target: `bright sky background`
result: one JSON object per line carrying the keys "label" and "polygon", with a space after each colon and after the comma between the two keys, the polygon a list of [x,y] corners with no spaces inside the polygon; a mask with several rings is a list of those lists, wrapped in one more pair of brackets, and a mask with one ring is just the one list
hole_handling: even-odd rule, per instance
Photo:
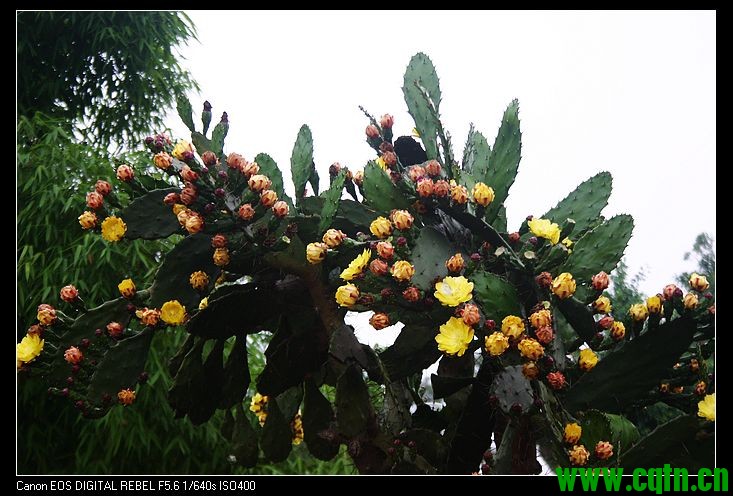
{"label": "bright sky background", "polygon": [[[412,55],[421,50],[431,57],[441,78],[443,122],[452,135],[456,153],[460,158],[470,121],[493,143],[504,109],[513,98],[519,98],[523,143],[520,170],[507,204],[510,229],[529,214],[541,215],[583,180],[603,169],[612,172],[615,189],[604,215],[631,213],[637,224],[626,255],[633,272],[644,267],[648,276],[641,289],[655,294],[679,272],[690,266],[681,260],[699,232],[715,234],[716,88],[716,17],[714,12],[318,12],[188,12],[197,27],[199,40],[181,50],[202,94],[190,96],[197,115],[204,98],[213,102],[215,123],[223,110],[229,113],[230,125],[225,151],[237,151],[250,159],[263,150],[273,156],[289,178],[289,160],[296,133],[303,122],[311,126],[322,187],[327,184],[327,167],[336,160],[356,171],[375,155],[363,139],[367,121],[358,109],[360,104],[374,114],[393,113],[396,135],[408,134],[413,126],[400,90],[405,67]],[[171,116],[169,124],[178,138],[189,134],[176,116]]]}

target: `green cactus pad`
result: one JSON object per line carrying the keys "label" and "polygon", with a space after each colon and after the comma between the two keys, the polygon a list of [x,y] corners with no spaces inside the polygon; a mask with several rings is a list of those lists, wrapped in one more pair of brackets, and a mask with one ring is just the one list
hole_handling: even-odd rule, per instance
{"label": "green cactus pad", "polygon": [[428,367],[440,358],[441,354],[434,339],[437,333],[437,325],[407,325],[403,328],[393,344],[378,355],[391,380],[397,380],[411,375]]}
{"label": "green cactus pad", "polygon": [[[437,74],[432,62],[426,54],[418,53],[412,57],[405,72],[402,89],[409,113],[413,118],[416,127],[425,146],[428,158],[437,160],[438,156],[437,134],[440,123],[430,108],[431,104],[438,114],[441,98],[441,93]],[[430,101],[426,100],[420,87],[424,89]]]}
{"label": "green cactus pad", "polygon": [[166,256],[155,277],[155,281],[150,289],[152,307],[159,308],[168,300],[177,300],[188,309],[197,308],[201,296],[189,284],[190,274],[198,270],[206,272],[210,280],[215,280],[220,270],[213,262],[212,256],[214,250],[211,245],[211,236],[200,233],[183,238]]}
{"label": "green cactus pad", "polygon": [[594,408],[610,412],[618,412],[631,403],[644,397],[646,393],[655,387],[689,346],[696,329],[695,322],[688,318],[682,317],[653,329],[626,343],[619,349],[607,355],[590,371],[584,374],[569,390],[563,405],[571,412],[587,408]]}
{"label": "green cactus pad", "polygon": [[324,432],[331,427],[331,424],[334,419],[334,414],[333,409],[330,403],[322,394],[312,379],[307,379],[304,384],[303,415],[303,419],[304,441],[310,453],[318,459],[328,461],[338,454],[339,448],[339,444],[335,439],[329,440],[324,436]]}
{"label": "green cactus pad", "polygon": [[179,97],[177,100],[177,111],[179,116],[182,121],[192,133],[195,132],[195,126],[193,120],[193,111],[192,106],[190,102],[187,98],[183,97]]}
{"label": "green cactus pad", "polygon": [[518,113],[519,105],[517,100],[513,100],[506,110],[490,156],[488,170],[485,179],[486,184],[494,189],[495,196],[494,200],[486,209],[485,217],[488,223],[492,224],[496,218],[501,207],[507,198],[509,190],[516,177],[521,157],[521,134]]}
{"label": "green cactus pad", "polygon": [[570,193],[554,207],[544,214],[542,218],[549,219],[561,226],[569,217],[575,221],[574,233],[577,235],[584,232],[596,221],[607,204],[612,190],[612,175],[608,172],[601,172],[579,184],[575,190]]}
{"label": "green cactus pad", "polygon": [[303,125],[300,129],[291,156],[291,170],[292,178],[295,188],[295,199],[298,203],[304,195],[305,187],[310,177],[313,166],[313,142],[311,132],[307,125]]}
{"label": "green cactus pad", "polygon": [[622,449],[619,459],[619,466],[628,469],[659,467],[671,462],[672,467],[684,467],[694,470],[704,467],[712,467],[714,463],[714,436],[701,429],[703,421],[693,415],[683,415],[660,425],[650,433],[638,440],[636,444],[629,449]]}
{"label": "green cactus pad", "polygon": [[508,366],[496,374],[490,389],[490,394],[494,395],[498,400],[500,409],[506,414],[512,414],[512,409],[513,405],[519,405],[521,408],[521,413],[527,413],[533,403],[533,392],[529,380],[522,374],[522,365],[515,365],[513,366]]}
{"label": "green cactus pad", "polygon": [[446,397],[467,386],[472,384],[475,378],[471,377],[449,377],[433,374],[431,374],[431,381],[433,392],[433,399],[437,399]]}
{"label": "green cactus pad", "polygon": [[293,435],[290,423],[283,415],[277,402],[271,399],[267,405],[267,417],[261,433],[260,442],[260,446],[266,458],[272,462],[279,462],[285,460],[288,456],[292,448],[292,441]]}
{"label": "green cactus pad", "polygon": [[241,404],[238,404],[236,411],[236,417],[233,430],[232,441],[232,454],[236,457],[237,463],[241,466],[249,468],[256,466],[258,459],[259,451],[257,434],[253,428],[248,417]]}
{"label": "green cactus pad", "polygon": [[444,235],[433,228],[429,227],[421,229],[414,248],[413,247],[411,260],[415,269],[415,273],[411,281],[414,285],[432,295],[434,288],[433,280],[445,277],[448,273],[445,263],[451,256],[455,255],[457,250],[447,239]]}
{"label": "green cactus pad", "polygon": [[175,376],[171,387],[168,394],[169,401],[177,417],[181,417],[202,407],[208,410],[209,406],[204,406],[200,404],[201,399],[206,396],[205,390],[209,386],[206,381],[202,359],[202,353],[204,345],[204,339],[198,339],[184,358]]}
{"label": "green cactus pad", "polygon": [[365,200],[370,206],[376,210],[384,213],[388,213],[393,209],[406,209],[410,206],[408,201],[395,185],[387,174],[375,162],[371,161],[365,166],[364,173],[363,188]]}
{"label": "green cactus pad", "polygon": [[321,234],[329,228],[338,209],[345,181],[345,171],[342,170],[333,180],[330,187],[325,193],[325,195],[323,207],[320,213],[321,219],[319,226],[319,230]]}
{"label": "green cactus pad", "polygon": [[336,416],[339,432],[349,438],[355,437],[365,434],[370,423],[374,416],[368,390],[358,366],[351,363],[338,378],[336,386]]}
{"label": "green cactus pad", "polygon": [[558,299],[556,304],[568,324],[570,325],[577,335],[587,342],[592,341],[597,331],[595,321],[592,313],[589,307],[575,298],[571,297],[566,299]]}
{"label": "green cactus pad", "polygon": [[167,194],[180,192],[179,188],[156,189],[134,200],[121,212],[120,216],[126,224],[127,228],[125,239],[163,239],[180,230],[180,224],[170,205],[166,205],[163,200]]}
{"label": "green cactus pad", "polygon": [[222,392],[219,404],[219,408],[228,409],[242,402],[251,381],[246,344],[246,335],[241,334],[236,337],[236,340],[230,352],[224,369],[223,380],[221,388]]}
{"label": "green cactus pad", "polygon": [[462,162],[461,183],[471,190],[476,182],[486,182],[488,179],[488,170],[491,151],[490,147],[485,137],[471,126],[465,147]]}
{"label": "green cactus pad", "polygon": [[192,143],[199,154],[201,154],[207,151],[212,151],[212,145],[210,140],[200,133],[195,131],[191,133]]}
{"label": "green cactus pad", "polygon": [[472,274],[470,278],[474,285],[474,298],[482,308],[486,319],[493,319],[499,325],[505,316],[512,315],[521,316],[521,308],[516,290],[512,285],[500,277],[492,273],[483,271],[477,271]]}
{"label": "green cactus pad", "polygon": [[617,215],[591,230],[577,240],[569,257],[558,271],[571,273],[578,282],[589,282],[593,275],[601,271],[609,273],[614,269],[621,259],[625,249],[631,237],[634,224],[631,215]]}
{"label": "green cactus pad", "polygon": [[119,341],[108,350],[95,368],[88,387],[86,395],[90,402],[100,402],[105,393],[114,399],[119,391],[126,388],[134,389],[140,374],[144,369],[153,335],[151,330],[147,329],[137,334]]}
{"label": "green cactus pad", "polygon": [[271,189],[277,193],[279,199],[286,201],[291,208],[293,208],[292,199],[285,193],[282,173],[274,160],[267,153],[259,153],[254,159],[260,167],[259,173],[267,176],[271,180],[272,184]]}
{"label": "green cactus pad", "polygon": [[223,155],[223,149],[224,141],[228,133],[229,126],[228,122],[223,120],[217,123],[212,132],[211,143],[210,141],[211,151],[213,152],[218,156]]}

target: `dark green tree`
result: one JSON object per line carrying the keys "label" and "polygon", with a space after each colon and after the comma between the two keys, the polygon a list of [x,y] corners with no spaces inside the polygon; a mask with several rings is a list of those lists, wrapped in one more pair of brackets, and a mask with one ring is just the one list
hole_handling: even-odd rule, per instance
{"label": "dark green tree", "polygon": [[[716,261],[713,237],[706,233],[700,233],[696,238],[691,251],[685,253],[684,260],[696,259],[698,267],[693,271],[706,276],[710,284],[709,291],[715,295],[715,273]],[[689,272],[684,272],[677,277],[677,282],[683,286],[687,286],[691,273]]]}

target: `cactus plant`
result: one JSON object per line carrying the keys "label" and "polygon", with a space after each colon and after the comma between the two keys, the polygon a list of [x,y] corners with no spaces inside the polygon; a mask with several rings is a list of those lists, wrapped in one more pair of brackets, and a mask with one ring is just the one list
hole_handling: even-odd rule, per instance
{"label": "cactus plant", "polygon": [[[569,465],[563,430],[570,421],[583,425],[583,444],[610,443],[614,457],[591,456],[592,465],[638,466],[666,462],[689,466],[688,446],[709,457],[714,385],[708,379],[715,342],[714,303],[700,290],[707,285],[698,277],[688,297],[670,293],[662,304],[635,307],[628,327],[601,317],[591,303],[603,293],[594,275],[614,270],[634,229],[632,216],[601,217],[611,192],[611,175],[605,171],[586,180],[542,217],[507,226],[506,206],[521,158],[521,133],[516,99],[508,106],[493,146],[471,126],[461,164],[453,160],[450,137],[440,121],[441,92],[435,67],[424,53],[412,57],[404,77],[403,94],[423,144],[408,136],[393,137],[393,117],[369,118],[367,143],[380,154],[358,173],[334,166],[329,188],[320,195],[310,128],[301,126],[290,159],[295,198],[286,196],[283,174],[270,156],[261,152],[251,163],[235,153],[223,155],[229,123],[225,112],[207,139],[211,105],[204,104],[203,133],[195,130],[190,103],[182,99],[177,107],[198,153],[214,152],[199,159],[185,140],[161,145],[173,158],[162,179],[139,174],[126,188],[131,200],[126,206],[113,198],[93,223],[87,215],[83,225],[111,242],[170,238],[176,245],[163,259],[152,281],[120,284],[122,297],[93,308],[66,293],[63,309],[40,305],[37,322],[18,346],[17,363],[21,375],[47,381],[50,393],[69,397],[88,418],[102,417],[118,402],[130,406],[141,383],[151,337],[161,328],[185,329],[188,337],[170,361],[170,402],[177,416],[188,416],[194,424],[205,422],[219,409],[224,410],[223,434],[239,466],[252,467],[261,459],[283,461],[301,439],[316,458],[330,460],[343,444],[361,473],[470,473],[476,471],[492,442],[497,446],[491,473],[536,473],[536,445],[552,466]],[[370,333],[400,322],[403,326],[393,344],[378,351],[362,343],[345,320],[347,311],[372,312]],[[270,332],[264,369],[254,378],[247,359],[249,334]],[[421,388],[420,375],[437,361],[430,388]],[[372,402],[373,387],[384,397],[377,409]],[[700,394],[708,402],[696,418]],[[444,408],[428,401],[443,397]],[[345,188],[353,199],[341,199]],[[327,390],[335,387],[335,402]]]}

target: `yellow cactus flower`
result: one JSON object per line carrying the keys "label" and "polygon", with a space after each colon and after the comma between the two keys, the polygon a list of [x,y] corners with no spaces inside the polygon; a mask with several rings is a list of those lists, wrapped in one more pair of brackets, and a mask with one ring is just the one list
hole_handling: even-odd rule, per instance
{"label": "yellow cactus flower", "polygon": [[547,219],[535,218],[527,222],[531,232],[536,236],[549,240],[551,244],[558,244],[561,230],[558,224],[554,223]]}
{"label": "yellow cactus flower", "polygon": [[381,156],[377,158],[375,162],[382,170],[387,171],[387,165],[383,157]]}
{"label": "yellow cactus flower", "polygon": [[112,242],[116,242],[123,238],[127,228],[126,224],[120,217],[113,216],[105,218],[101,225],[101,229],[102,237],[107,241]]}
{"label": "yellow cactus flower", "polygon": [[590,453],[588,451],[583,445],[575,445],[569,452],[569,459],[572,464],[578,466],[583,466],[587,464]]}
{"label": "yellow cactus flower", "polygon": [[530,315],[530,322],[535,329],[539,329],[543,327],[550,326],[552,325],[552,316],[550,310],[546,309],[542,309]]}
{"label": "yellow cactus flower", "polygon": [[715,421],[715,393],[708,395],[706,395],[702,401],[698,402],[698,416],[707,420]]}
{"label": "yellow cactus flower", "polygon": [[193,289],[199,291],[203,291],[208,286],[209,282],[209,278],[207,274],[203,271],[196,271],[190,274],[189,282]]}
{"label": "yellow cactus flower", "polygon": [[572,247],[574,243],[570,238],[566,237],[560,242],[569,250]]}
{"label": "yellow cactus flower", "polygon": [[360,294],[357,286],[353,284],[347,284],[341,286],[336,290],[335,297],[336,301],[340,306],[345,307],[350,307],[356,304]]}
{"label": "yellow cactus flower", "polygon": [[683,304],[685,309],[690,310],[696,308],[699,302],[698,296],[693,293],[686,293],[683,299]]}
{"label": "yellow cactus flower", "polygon": [[84,211],[78,218],[79,223],[83,229],[91,229],[96,225],[97,221],[97,217],[95,213],[90,211]]}
{"label": "yellow cactus flower", "polygon": [[179,325],[184,322],[186,315],[186,308],[176,300],[171,300],[163,304],[161,308],[161,319],[169,325]]}
{"label": "yellow cactus flower", "polygon": [[122,281],[118,285],[118,289],[121,295],[125,298],[129,299],[133,297],[136,293],[136,286],[133,281],[133,280],[128,278]]}
{"label": "yellow cactus flower", "polygon": [[650,314],[657,314],[661,312],[662,308],[662,298],[658,295],[649,297],[646,301],[646,305],[647,309]]}
{"label": "yellow cactus flower", "polygon": [[35,359],[41,352],[44,346],[45,340],[41,339],[38,334],[26,334],[16,348],[16,362],[28,363]]}
{"label": "yellow cactus flower", "polygon": [[409,281],[414,274],[415,270],[413,265],[406,261],[396,261],[392,266],[390,270],[392,275],[395,280],[402,282]]}
{"label": "yellow cactus flower", "polygon": [[172,151],[172,156],[179,160],[184,160],[185,158],[186,152],[194,153],[195,150],[192,144],[184,140],[179,140],[174,147]]}
{"label": "yellow cactus flower", "polygon": [[689,283],[691,288],[697,291],[701,292],[706,291],[709,287],[709,283],[706,277],[698,274],[694,273],[690,276]]}
{"label": "yellow cactus flower", "polygon": [[331,228],[326,231],[322,237],[322,241],[330,248],[337,248],[343,241],[347,237],[346,234],[339,230]]}
{"label": "yellow cactus flower", "polygon": [[544,353],[544,348],[537,340],[530,338],[524,338],[519,342],[518,347],[522,356],[530,360],[536,360],[540,358]]}
{"label": "yellow cactus flower", "polygon": [[306,250],[306,257],[309,263],[314,264],[318,264],[322,262],[325,258],[327,253],[328,247],[327,243],[319,242],[312,242],[307,245]]}
{"label": "yellow cactus flower", "polygon": [[500,332],[495,332],[490,335],[485,337],[485,348],[488,353],[493,356],[498,356],[502,354],[507,350],[509,346],[509,342],[507,337]]}
{"label": "yellow cactus flower", "polygon": [[384,217],[380,216],[370,223],[370,230],[373,235],[381,239],[386,238],[392,233],[392,225],[388,219]]}
{"label": "yellow cactus flower", "polygon": [[203,297],[205,298],[202,298],[198,306],[199,310],[203,310],[207,308],[208,306],[208,297]]}
{"label": "yellow cactus flower", "polygon": [[639,303],[631,306],[629,310],[629,314],[630,314],[633,320],[638,322],[643,321],[648,317],[648,311],[646,305],[643,303]]}
{"label": "yellow cactus flower", "polygon": [[474,286],[473,282],[468,281],[465,277],[461,276],[455,277],[447,276],[442,281],[435,283],[435,289],[434,296],[440,301],[443,306],[455,307],[462,303],[468,302],[472,297],[472,293]]}
{"label": "yellow cactus flower", "polygon": [[565,425],[564,432],[564,441],[569,444],[573,444],[577,443],[580,438],[582,434],[582,429],[580,425],[576,423],[569,423]]}
{"label": "yellow cactus flower", "polygon": [[349,263],[348,267],[341,272],[340,277],[346,281],[351,281],[354,277],[363,273],[369,262],[372,254],[371,250],[365,249],[362,253]]}
{"label": "yellow cactus flower", "polygon": [[571,273],[565,272],[557,276],[552,282],[551,290],[559,299],[565,299],[571,297],[575,293],[577,285]]}
{"label": "yellow cactus flower", "polygon": [[461,318],[451,317],[446,323],[440,326],[440,333],[436,335],[435,340],[438,344],[438,349],[449,355],[463,356],[474,336],[474,330],[465,324]]}
{"label": "yellow cactus flower", "polygon": [[502,320],[501,330],[503,334],[516,340],[524,333],[525,329],[525,324],[522,318],[513,315],[509,315]]}
{"label": "yellow cactus flower", "polygon": [[478,204],[484,207],[488,206],[493,201],[495,197],[495,193],[493,189],[482,182],[477,182],[472,189],[472,193],[474,201]]}
{"label": "yellow cactus flower", "polygon": [[612,338],[616,341],[624,340],[626,329],[625,331],[625,326],[622,322],[618,321],[614,321],[612,325],[610,333]]}
{"label": "yellow cactus flower", "polygon": [[579,354],[579,365],[581,369],[585,371],[589,371],[593,369],[597,365],[598,361],[598,356],[590,348],[586,348],[581,350]]}
{"label": "yellow cactus flower", "polygon": [[601,296],[595,300],[592,304],[594,310],[599,313],[605,314],[609,313],[612,309],[612,305],[610,299],[605,296]]}

